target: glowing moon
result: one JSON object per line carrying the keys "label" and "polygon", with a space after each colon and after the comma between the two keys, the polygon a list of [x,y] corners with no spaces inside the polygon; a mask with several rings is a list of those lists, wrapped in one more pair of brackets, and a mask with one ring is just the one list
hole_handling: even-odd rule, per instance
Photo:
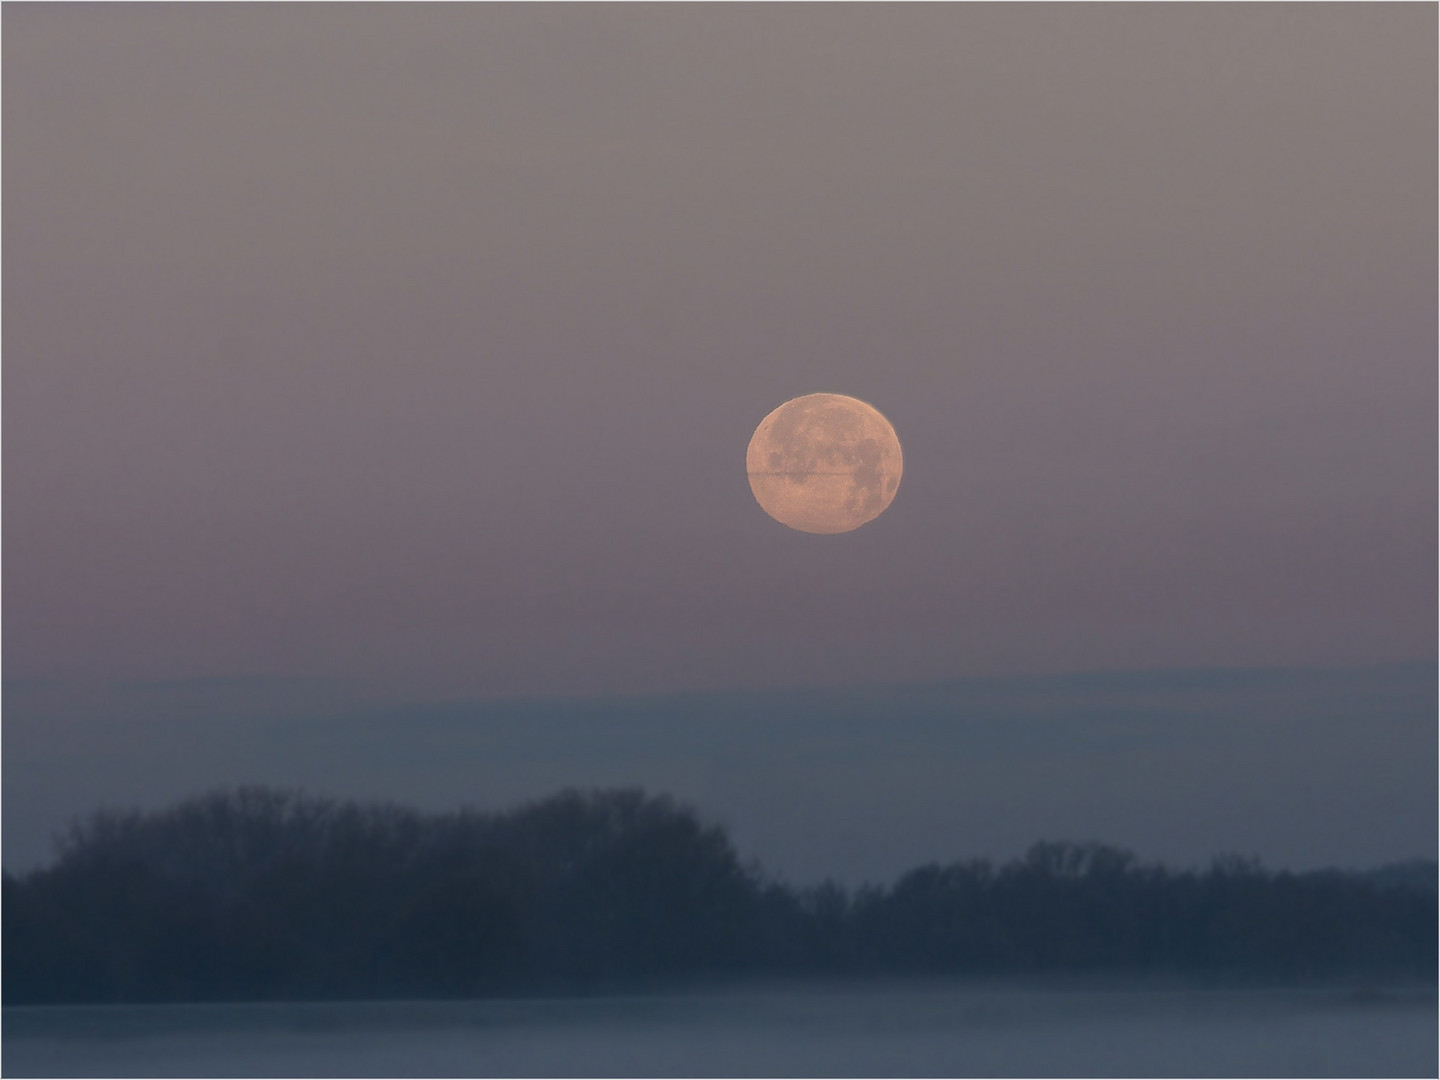
{"label": "glowing moon", "polygon": [[791,528],[808,533],[831,534],[851,531],[876,518],[890,505],[898,489],[903,469],[901,446],[892,425],[877,409],[862,401],[841,394],[819,393],[797,397],[779,406],[762,420],[750,441],[745,458],[753,496],[768,515]]}

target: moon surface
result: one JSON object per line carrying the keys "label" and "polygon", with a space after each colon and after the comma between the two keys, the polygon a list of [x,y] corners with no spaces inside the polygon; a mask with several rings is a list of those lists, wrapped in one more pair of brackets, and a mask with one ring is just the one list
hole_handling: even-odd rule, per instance
{"label": "moon surface", "polygon": [[766,514],[790,528],[813,534],[833,534],[851,531],[878,517],[892,502],[900,483],[904,463],[900,443],[890,422],[874,407],[855,398],[831,393],[815,393],[792,399],[777,407],[761,421],[750,441],[745,458],[752,494]]}

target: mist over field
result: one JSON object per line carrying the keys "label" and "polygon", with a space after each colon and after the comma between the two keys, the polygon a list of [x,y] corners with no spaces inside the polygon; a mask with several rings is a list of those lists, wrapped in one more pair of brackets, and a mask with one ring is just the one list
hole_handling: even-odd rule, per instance
{"label": "mist over field", "polygon": [[567,1001],[220,1007],[158,1010],[113,1009],[7,1010],[3,1069],[15,1076],[475,1076],[962,1076],[1269,1077],[1424,1076],[1437,1069],[1434,990],[1200,991],[1160,987],[1028,988],[1016,985],[891,985],[861,991],[811,985],[738,990],[725,994]]}

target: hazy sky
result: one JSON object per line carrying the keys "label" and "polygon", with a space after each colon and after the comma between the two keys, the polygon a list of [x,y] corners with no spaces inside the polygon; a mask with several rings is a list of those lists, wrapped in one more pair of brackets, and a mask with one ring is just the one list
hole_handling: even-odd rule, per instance
{"label": "hazy sky", "polygon": [[[1433,657],[1436,643],[1436,12],[1430,5],[436,6],[20,6],[4,12],[5,673],[11,677],[168,678],[239,673],[355,677],[429,694],[785,685],[1154,665],[1372,662]],[[906,482],[889,513],[859,533],[827,538],[786,532],[753,505],[742,463],[752,427],[784,398],[821,389],[854,394],[886,412],[906,445]]]}
{"label": "hazy sky", "polygon": [[[317,678],[373,701],[814,688],[1067,671],[1283,665],[1331,669],[1436,657],[1436,8],[1432,5],[64,5],[4,7],[4,676],[67,686],[214,678]],[[784,399],[819,390],[870,400],[892,421],[905,447],[905,480],[890,510],[854,534],[821,537],[785,530],[756,507],[745,478],[744,449],[757,422]]]}

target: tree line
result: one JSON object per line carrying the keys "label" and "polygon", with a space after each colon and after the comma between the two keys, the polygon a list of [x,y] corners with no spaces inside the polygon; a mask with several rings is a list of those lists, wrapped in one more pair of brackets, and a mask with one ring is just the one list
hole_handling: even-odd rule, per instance
{"label": "tree line", "polygon": [[1104,845],[1041,843],[1010,862],[971,861],[919,867],[887,886],[794,888],[743,862],[724,831],[667,797],[630,790],[564,793],[503,813],[424,813],[394,805],[336,801],[262,788],[217,792],[153,812],[102,810],[70,827],[51,866],[3,881],[3,992],[5,1004],[471,996],[587,992],[739,978],[1110,973],[1300,979],[1356,974],[1434,978],[1437,970],[1435,866],[1387,881],[1356,874],[1270,872],[1251,861],[1223,857],[1200,869],[1172,870]]}

